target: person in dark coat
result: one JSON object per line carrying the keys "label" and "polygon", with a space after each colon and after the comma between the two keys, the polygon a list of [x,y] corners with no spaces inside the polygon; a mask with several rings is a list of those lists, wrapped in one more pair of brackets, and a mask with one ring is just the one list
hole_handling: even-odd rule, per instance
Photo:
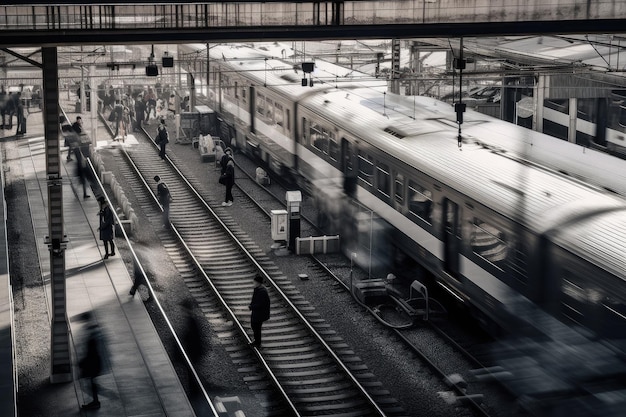
{"label": "person in dark coat", "polygon": [[156,143],[159,145],[160,149],[159,155],[164,161],[166,152],[166,146],[169,141],[169,135],[167,129],[165,118],[161,118],[157,131]]}
{"label": "person in dark coat", "polygon": [[270,299],[267,290],[263,284],[263,277],[257,274],[254,278],[254,289],[251,302],[249,308],[251,311],[251,326],[255,340],[249,344],[258,348],[262,348],[262,326],[263,322],[268,320],[270,316]]}
{"label": "person in dark coat", "polygon": [[[16,111],[17,125],[16,136],[23,136],[26,132],[26,115],[24,105],[20,99],[16,104]],[[19,96],[21,93],[18,92],[17,95]]]}
{"label": "person in dark coat", "polygon": [[[83,378],[89,378],[90,380],[92,395],[92,402],[82,405],[82,409],[100,409],[100,403],[98,397],[98,388],[95,379],[102,373],[102,361],[100,347],[102,343],[101,339],[101,335],[97,324],[91,322],[88,326],[87,350],[85,356],[79,361],[79,367],[81,372],[80,377]],[[91,313],[85,313],[82,318],[85,320],[91,321]]]}
{"label": "person in dark coat", "polygon": [[77,115],[76,120],[72,125],[73,130],[77,133],[75,134],[83,134],[82,117]]}
{"label": "person in dark coat", "polygon": [[0,129],[5,129],[5,122],[6,108],[8,101],[8,94],[6,90],[5,89],[4,85],[0,85],[0,119],[1,117],[0,124]]}
{"label": "person in dark coat", "polygon": [[146,109],[146,105],[141,95],[136,98],[135,104],[135,117],[136,123],[134,131],[137,132],[141,132],[143,125],[145,117]]}
{"label": "person in dark coat", "polygon": [[170,208],[170,204],[173,199],[166,183],[157,175],[153,178],[157,183],[157,197],[163,209],[163,228],[169,228],[170,224],[169,216]]}
{"label": "person in dark coat", "polygon": [[[114,218],[113,213],[106,200],[103,196],[98,198],[101,208],[99,212],[100,222],[99,232],[100,238],[104,243],[105,253],[104,259],[108,259],[109,256],[115,256],[115,246],[113,241],[114,233]],[[110,247],[110,253],[109,250],[109,245]]]}
{"label": "person in dark coat", "polygon": [[227,162],[233,159],[231,147],[227,147],[224,151],[224,152],[220,160],[221,174],[224,174],[226,170]]}
{"label": "person in dark coat", "polygon": [[221,206],[232,206],[233,200],[232,189],[235,183],[234,161],[232,158],[226,163],[225,174],[225,180],[224,184],[226,188],[225,199]]}

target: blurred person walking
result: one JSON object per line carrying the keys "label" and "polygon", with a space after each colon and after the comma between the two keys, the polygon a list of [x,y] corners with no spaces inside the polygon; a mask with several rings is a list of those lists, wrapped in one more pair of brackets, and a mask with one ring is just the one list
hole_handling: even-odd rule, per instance
{"label": "blurred person walking", "polygon": [[102,372],[102,356],[101,347],[103,342],[101,334],[97,324],[93,321],[92,314],[89,312],[82,314],[81,318],[88,322],[87,332],[88,331],[86,351],[85,356],[79,361],[80,375],[81,378],[88,378],[90,381],[92,401],[81,406],[82,409],[91,410],[100,408],[100,403],[98,397],[98,387],[95,378],[99,376]]}
{"label": "blurred person walking", "polygon": [[253,332],[254,340],[249,344],[258,348],[262,348],[262,326],[263,322],[269,320],[270,314],[270,299],[266,288],[263,284],[263,277],[257,274],[254,278],[254,288],[251,302],[249,308],[251,311],[251,327]]}
{"label": "blurred person walking", "polygon": [[4,85],[0,85],[0,118],[1,116],[0,125],[0,129],[5,129],[5,124],[6,108],[8,101],[8,95]]}
{"label": "blurred person walking", "polygon": [[141,95],[136,98],[135,104],[135,118],[136,124],[134,130],[136,132],[141,132],[144,122],[146,110],[146,105],[142,96]]}
{"label": "blurred person walking", "polygon": [[87,192],[88,173],[87,166],[87,160],[81,151],[80,147],[76,147],[74,150],[77,162],[76,168],[77,174],[79,178],[82,185],[83,193],[83,198],[90,198],[90,196]]}
{"label": "blurred person walking", "polygon": [[173,199],[166,183],[165,183],[158,175],[154,177],[154,181],[157,182],[157,197],[163,209],[163,228],[169,228],[170,226],[169,214],[170,210],[170,204]]}
{"label": "blurred person walking", "polygon": [[[115,246],[113,241],[114,233],[114,218],[113,213],[104,196],[97,198],[101,208],[99,212],[100,222],[99,230],[100,238],[104,243],[105,253],[104,259],[108,259],[109,256],[115,256]],[[109,245],[110,247],[110,253],[109,250]]]}
{"label": "blurred person walking", "polygon": [[[16,104],[16,111],[17,125],[16,136],[23,136],[26,132],[26,115],[24,105],[21,99]],[[18,96],[22,93],[17,92]]]}

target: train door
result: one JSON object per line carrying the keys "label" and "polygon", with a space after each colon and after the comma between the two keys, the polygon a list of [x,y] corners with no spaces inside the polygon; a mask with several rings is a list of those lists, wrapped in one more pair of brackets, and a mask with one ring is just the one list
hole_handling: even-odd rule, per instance
{"label": "train door", "polygon": [[442,222],[443,228],[444,260],[444,271],[453,278],[459,279],[460,274],[459,267],[460,263],[459,260],[461,247],[461,243],[459,211],[459,205],[445,197],[443,204],[443,210],[442,212],[444,217]]}

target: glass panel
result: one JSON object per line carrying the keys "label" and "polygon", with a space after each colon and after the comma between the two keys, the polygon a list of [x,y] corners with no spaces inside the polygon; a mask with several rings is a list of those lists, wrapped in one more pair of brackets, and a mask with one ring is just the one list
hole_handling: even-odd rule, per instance
{"label": "glass panel", "polygon": [[507,259],[508,251],[508,246],[504,239],[504,233],[492,225],[488,224],[477,218],[474,218],[470,240],[470,244],[474,253],[488,261],[499,266]]}
{"label": "glass panel", "polygon": [[399,204],[403,204],[404,196],[404,178],[401,174],[397,174],[395,178],[395,185],[394,189],[395,197],[395,201]]}
{"label": "glass panel", "polygon": [[377,170],[377,184],[378,190],[384,194],[385,196],[389,197],[390,193],[390,180],[389,167],[385,164],[379,163]]}
{"label": "glass panel", "polygon": [[430,224],[432,220],[432,211],[433,207],[432,196],[432,192],[413,181],[409,181],[408,197],[409,201],[409,212],[419,217]]}
{"label": "glass panel", "polygon": [[374,169],[373,158],[361,151],[359,151],[358,158],[358,165],[359,173],[358,177],[368,184],[372,186],[372,181],[373,173]]}

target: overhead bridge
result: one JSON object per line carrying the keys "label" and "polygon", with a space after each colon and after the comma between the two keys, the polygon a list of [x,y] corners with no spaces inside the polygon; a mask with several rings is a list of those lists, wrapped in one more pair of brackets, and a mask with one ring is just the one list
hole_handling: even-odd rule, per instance
{"label": "overhead bridge", "polygon": [[626,2],[622,0],[441,0],[338,1],[309,2],[305,1],[187,2],[166,3],[141,0],[132,2],[113,0],[104,3],[88,0],[79,2],[59,1],[47,1],[24,4],[26,0],[13,0],[10,5],[0,5],[0,46],[32,46],[145,42],[216,42],[233,41],[397,38],[566,33],[621,33],[626,26]]}

